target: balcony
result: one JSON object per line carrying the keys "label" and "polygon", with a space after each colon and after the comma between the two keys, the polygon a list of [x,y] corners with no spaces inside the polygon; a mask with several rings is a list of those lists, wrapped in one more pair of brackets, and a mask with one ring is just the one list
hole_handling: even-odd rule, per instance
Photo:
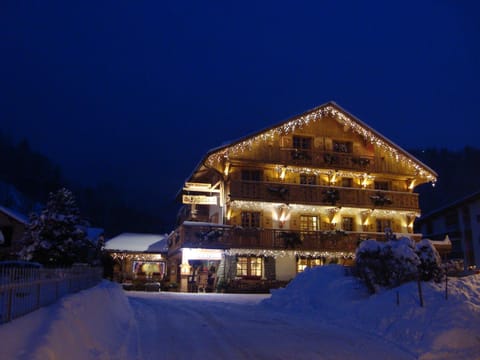
{"label": "balcony", "polygon": [[267,202],[296,203],[301,204],[314,205],[337,206],[399,210],[412,211],[418,211],[419,207],[418,198],[418,194],[414,193],[354,188],[334,187],[315,185],[302,185],[282,183],[232,180],[230,184],[230,200],[262,201]]}
{"label": "balcony", "polygon": [[[385,241],[385,233],[346,232],[342,231],[308,231],[273,229],[252,229],[213,224],[197,223],[189,222],[188,225],[183,224],[180,228],[180,237],[170,248],[170,253],[181,247],[226,249],[233,248],[276,250],[319,251],[354,252],[360,239],[376,239],[380,241]],[[409,234],[416,240],[420,240],[421,234]]]}

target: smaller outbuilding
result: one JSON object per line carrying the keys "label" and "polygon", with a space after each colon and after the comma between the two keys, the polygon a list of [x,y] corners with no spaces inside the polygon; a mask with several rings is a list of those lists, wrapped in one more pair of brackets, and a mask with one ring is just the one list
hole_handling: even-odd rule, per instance
{"label": "smaller outbuilding", "polygon": [[166,269],[168,248],[167,239],[168,235],[132,233],[123,233],[106,241],[104,250],[109,253],[112,258],[114,263],[113,270],[113,280],[122,283],[125,289],[129,290],[133,289],[138,290],[158,290],[164,280],[167,273],[167,267]]}
{"label": "smaller outbuilding", "polygon": [[24,234],[26,225],[29,223],[28,217],[16,211],[0,205],[0,260],[12,259],[16,259],[16,252],[20,250],[20,242]]}

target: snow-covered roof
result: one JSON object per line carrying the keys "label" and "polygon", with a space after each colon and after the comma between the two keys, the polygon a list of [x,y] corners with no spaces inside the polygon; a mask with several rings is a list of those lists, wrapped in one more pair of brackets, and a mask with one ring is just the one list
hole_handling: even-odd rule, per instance
{"label": "snow-covered roof", "polygon": [[168,251],[167,238],[167,234],[159,235],[161,234],[152,234],[130,233],[123,233],[105,242],[105,250],[132,252],[164,252]]}
{"label": "snow-covered roof", "polygon": [[29,222],[29,218],[26,216],[20,213],[13,210],[0,205],[0,212],[2,212],[6,214],[6,215],[23,224],[27,224]]}
{"label": "snow-covered roof", "polygon": [[441,214],[450,209],[459,207],[460,205],[474,201],[478,201],[476,200],[480,198],[480,190],[477,190],[477,191],[447,204],[434,209],[428,213],[423,215],[420,220],[424,220],[428,218],[434,217],[437,215]]}

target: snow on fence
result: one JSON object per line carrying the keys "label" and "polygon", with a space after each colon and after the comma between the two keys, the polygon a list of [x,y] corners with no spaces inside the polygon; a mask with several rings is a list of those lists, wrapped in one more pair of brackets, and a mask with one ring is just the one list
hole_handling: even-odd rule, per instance
{"label": "snow on fence", "polygon": [[55,302],[58,299],[68,294],[77,292],[94,286],[100,282],[102,278],[102,269],[95,267],[75,267],[71,268],[59,268],[55,269],[35,268],[20,268],[0,269],[0,324],[5,323],[28,313]]}

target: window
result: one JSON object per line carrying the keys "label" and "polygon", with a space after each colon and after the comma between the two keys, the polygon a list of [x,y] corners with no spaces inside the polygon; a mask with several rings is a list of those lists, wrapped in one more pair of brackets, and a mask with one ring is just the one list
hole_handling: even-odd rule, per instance
{"label": "window", "polygon": [[237,271],[236,276],[249,276],[262,277],[262,266],[263,262],[261,257],[237,257]]}
{"label": "window", "polygon": [[353,179],[351,178],[342,178],[341,185],[343,187],[352,187],[353,185]]}
{"label": "window", "polygon": [[293,147],[296,149],[310,150],[312,147],[312,138],[308,137],[294,136],[293,139]]}
{"label": "window", "polygon": [[262,172],[259,170],[242,170],[241,172],[241,176],[243,181],[262,181]]}
{"label": "window", "polygon": [[297,273],[303,272],[306,268],[309,268],[318,266],[322,266],[324,263],[324,259],[320,258],[314,259],[316,258],[299,258],[297,261]]}
{"label": "window", "polygon": [[353,226],[354,222],[352,217],[343,217],[342,220],[342,229],[345,231],[354,231],[354,230]]}
{"label": "window", "polygon": [[374,188],[377,190],[389,190],[389,183],[386,181],[375,181],[374,184]]}
{"label": "window", "polygon": [[300,230],[303,231],[314,231],[318,230],[318,217],[316,216],[301,215],[300,220]]}
{"label": "window", "polygon": [[14,228],[10,226],[6,226],[4,227],[0,227],[0,247],[7,247],[11,245],[13,229]]}
{"label": "window", "polygon": [[307,174],[300,174],[300,184],[313,185],[317,184],[316,183],[316,177],[315,175]]}
{"label": "window", "polygon": [[385,232],[386,229],[392,229],[391,224],[392,226],[391,220],[389,219],[377,219],[376,222],[376,231],[379,232]]}
{"label": "window", "polygon": [[259,228],[260,226],[260,212],[242,212],[241,215],[241,225],[242,227],[251,228]]}
{"label": "window", "polygon": [[351,142],[339,141],[333,141],[333,148],[334,152],[348,153],[352,153],[352,151],[353,147]]}

